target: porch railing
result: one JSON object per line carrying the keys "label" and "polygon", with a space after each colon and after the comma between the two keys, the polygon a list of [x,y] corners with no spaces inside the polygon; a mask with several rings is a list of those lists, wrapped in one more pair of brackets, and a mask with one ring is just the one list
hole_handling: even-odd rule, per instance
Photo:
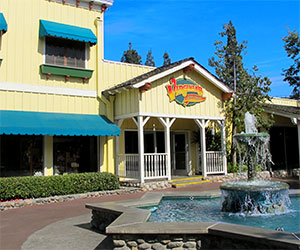
{"label": "porch railing", "polygon": [[135,179],[139,179],[140,177],[139,157],[139,155],[137,154],[119,154],[117,157],[117,170],[118,176],[123,177]]}
{"label": "porch railing", "polygon": [[[144,156],[144,179],[150,179],[167,178],[167,153],[145,153]],[[123,177],[136,179],[140,179],[139,154],[119,154],[117,157],[117,170],[118,176]]]}
{"label": "porch railing", "polygon": [[225,173],[225,170],[223,162],[223,152],[221,151],[207,151],[206,154],[206,166],[207,170],[206,173],[209,174],[214,174]]}
{"label": "porch railing", "polygon": [[145,179],[165,178],[166,176],[167,178],[167,153],[146,153],[148,154],[144,154],[144,159]]}

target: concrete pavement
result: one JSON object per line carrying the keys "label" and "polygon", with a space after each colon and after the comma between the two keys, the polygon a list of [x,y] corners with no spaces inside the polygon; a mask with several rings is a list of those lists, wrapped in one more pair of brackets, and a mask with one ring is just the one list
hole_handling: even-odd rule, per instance
{"label": "concrete pavement", "polygon": [[[97,203],[118,200],[139,199],[145,192],[138,193],[106,196],[75,200],[66,202],[41,205],[37,205],[14,209],[4,211],[0,213],[0,250],[7,250],[30,249],[49,249],[53,250],[58,249],[94,249],[98,247],[98,249],[105,249],[108,240],[105,240],[105,236],[92,231],[89,227],[90,217],[90,211],[84,207],[86,203]],[[184,191],[198,191],[214,190],[219,188],[220,183],[205,183],[184,188],[172,189],[164,189],[164,191],[170,190],[179,192]]]}

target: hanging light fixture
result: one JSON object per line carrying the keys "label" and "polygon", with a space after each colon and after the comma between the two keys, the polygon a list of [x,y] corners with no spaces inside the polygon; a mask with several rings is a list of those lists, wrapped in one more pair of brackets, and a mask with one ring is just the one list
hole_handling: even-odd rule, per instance
{"label": "hanging light fixture", "polygon": [[215,132],[214,123],[212,123],[212,128],[211,133],[214,137],[215,136]]}

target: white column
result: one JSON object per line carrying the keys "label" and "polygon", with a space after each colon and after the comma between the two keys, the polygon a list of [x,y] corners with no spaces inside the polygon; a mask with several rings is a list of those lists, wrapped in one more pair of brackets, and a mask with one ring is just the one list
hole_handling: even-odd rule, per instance
{"label": "white column", "polygon": [[226,138],[225,125],[225,121],[217,121],[218,124],[220,128],[221,132],[221,143],[223,155],[223,162],[224,170],[224,174],[227,175],[227,166],[226,149]]}
{"label": "white column", "polygon": [[142,116],[138,116],[138,142],[139,156],[140,174],[140,182],[143,183],[144,183],[144,176],[145,178],[144,171],[144,142],[143,123],[143,118]]}
{"label": "white column", "polygon": [[170,125],[169,127],[170,119],[168,118],[166,118],[166,125],[164,129],[165,131],[165,136],[164,134],[165,140],[165,151],[167,154],[167,172],[168,180],[171,180],[171,154],[170,137]]}
{"label": "white column", "polygon": [[207,176],[206,169],[206,143],[205,128],[206,127],[202,126],[200,128],[200,135],[201,151],[201,156],[202,162],[201,160],[202,173],[205,178]]}
{"label": "white column", "polygon": [[53,170],[53,136],[51,136],[45,135],[43,138],[43,162],[44,176],[51,175],[53,175],[54,171]]}
{"label": "white column", "polygon": [[203,177],[205,177],[207,176],[206,159],[206,144],[205,129],[209,121],[210,120],[204,121],[206,120],[201,120],[195,119],[196,124],[199,126],[200,132],[200,136],[201,154],[201,161],[202,173]]}
{"label": "white column", "polygon": [[168,180],[171,180],[171,153],[170,136],[170,128],[176,119],[177,118],[172,118],[171,122],[169,117],[165,118],[165,119],[160,117],[159,120],[162,124],[164,127],[165,148],[165,150],[166,154],[167,152],[167,172]]}

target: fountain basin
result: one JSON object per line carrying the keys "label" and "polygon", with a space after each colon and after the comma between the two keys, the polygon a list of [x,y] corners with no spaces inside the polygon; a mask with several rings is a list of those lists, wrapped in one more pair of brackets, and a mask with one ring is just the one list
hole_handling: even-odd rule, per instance
{"label": "fountain basin", "polygon": [[[263,228],[220,222],[216,217],[214,221],[209,219],[204,222],[170,222],[148,222],[151,212],[148,210],[137,208],[143,206],[159,206],[164,197],[186,197],[191,204],[198,199],[196,197],[216,200],[220,195],[220,191],[188,192],[161,192],[147,193],[137,200],[119,201],[94,204],[87,204],[86,207],[93,210],[93,214],[91,223],[97,228],[103,226],[106,233],[112,236],[118,246],[121,240],[128,243],[134,241],[138,244],[141,244],[141,239],[148,244],[153,244],[153,248],[160,244],[165,245],[167,240],[170,245],[178,244],[179,239],[182,244],[193,244],[204,249],[235,249],[298,249],[300,246],[300,242],[297,238],[299,233],[290,233],[296,231],[298,232],[300,227],[289,232],[276,231]],[[257,218],[259,226],[264,221],[270,221],[268,215],[265,220],[262,218]],[[300,195],[299,190],[288,191],[294,195]],[[107,221],[108,218],[107,213],[116,219],[110,222]],[[271,216],[276,218],[276,226],[282,226],[281,222],[277,221],[278,216]],[[203,214],[204,218],[207,218],[207,214]],[[218,205],[216,210],[221,211]],[[299,221],[296,217],[293,222]],[[200,206],[204,206],[201,201]],[[239,216],[242,220],[244,218]]]}
{"label": "fountain basin", "polygon": [[223,199],[222,204],[222,211],[225,212],[239,213],[250,214],[269,214],[284,213],[288,208],[290,204],[290,200],[288,194],[288,184],[280,182],[263,181],[259,181],[244,181],[223,183],[220,187],[222,194]]}

